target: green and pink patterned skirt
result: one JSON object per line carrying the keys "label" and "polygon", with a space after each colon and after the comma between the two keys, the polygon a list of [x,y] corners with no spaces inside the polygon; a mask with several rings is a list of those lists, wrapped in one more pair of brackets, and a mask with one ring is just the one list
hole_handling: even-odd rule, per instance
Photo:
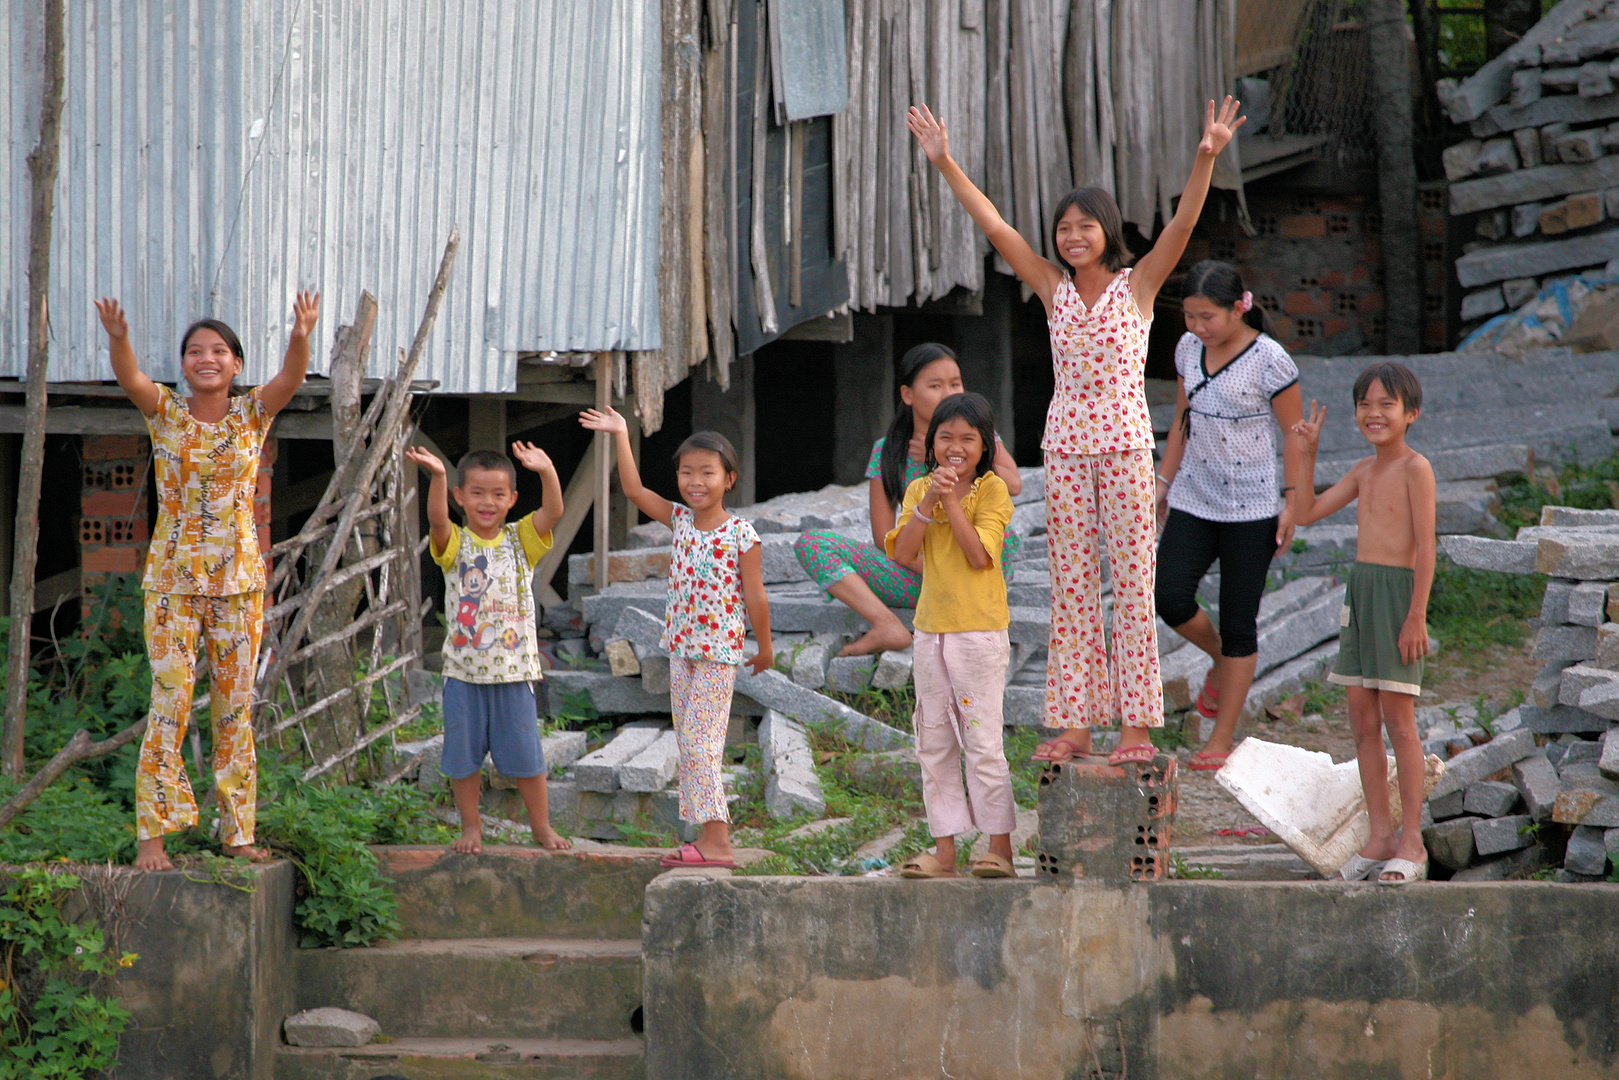
{"label": "green and pink patterned skirt", "polygon": [[[890,608],[915,608],[920,595],[921,575],[897,563],[872,544],[860,542],[833,531],[810,531],[802,534],[794,546],[795,555],[810,578],[824,590],[829,591],[832,586],[851,574],[858,575],[884,605]],[[1004,577],[1010,583],[1012,575],[1012,562],[1021,545],[1021,537],[1009,531],[1004,536],[1001,565]]]}

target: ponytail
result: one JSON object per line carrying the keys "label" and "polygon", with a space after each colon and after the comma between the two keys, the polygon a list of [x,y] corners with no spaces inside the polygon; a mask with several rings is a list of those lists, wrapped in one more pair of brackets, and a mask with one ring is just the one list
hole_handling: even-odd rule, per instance
{"label": "ponytail", "polygon": [[[1239,270],[1229,264],[1212,260],[1204,260],[1197,263],[1188,271],[1182,291],[1182,298],[1201,297],[1221,308],[1234,311],[1247,295]],[[1250,298],[1250,304],[1242,317],[1246,324],[1263,333],[1270,333],[1270,327],[1266,311]]]}
{"label": "ponytail", "polygon": [[[879,468],[884,492],[891,506],[897,509],[903,501],[905,486],[903,481],[906,464],[909,456],[909,444],[914,434],[914,421],[912,408],[902,403],[896,412],[885,435]],[[902,356],[899,382],[901,386],[911,386],[922,369],[940,359],[956,360],[956,353],[940,343],[923,343],[913,347]]]}

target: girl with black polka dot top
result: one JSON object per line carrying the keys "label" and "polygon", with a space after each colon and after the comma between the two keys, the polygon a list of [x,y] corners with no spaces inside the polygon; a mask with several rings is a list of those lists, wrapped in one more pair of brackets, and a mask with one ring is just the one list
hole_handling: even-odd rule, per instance
{"label": "girl with black polka dot top", "polygon": [[[1193,770],[1218,770],[1225,762],[1257,665],[1257,616],[1270,561],[1292,541],[1300,460],[1292,440],[1284,441],[1285,507],[1278,512],[1276,424],[1288,430],[1303,417],[1297,368],[1284,348],[1268,334],[1264,312],[1255,305],[1235,267],[1207,260],[1190,268],[1181,301],[1187,329],[1176,349],[1178,407],[1156,479],[1157,513],[1162,528],[1155,594],[1158,616],[1215,661],[1195,704],[1199,714],[1217,720],[1211,737],[1189,764]],[[1220,563],[1219,630],[1196,602],[1197,586],[1216,559]]]}

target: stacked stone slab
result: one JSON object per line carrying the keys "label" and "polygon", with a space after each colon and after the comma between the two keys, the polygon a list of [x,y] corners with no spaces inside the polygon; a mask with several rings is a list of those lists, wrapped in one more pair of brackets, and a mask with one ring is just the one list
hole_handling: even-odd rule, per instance
{"label": "stacked stone slab", "polygon": [[[1460,781],[1436,790],[1429,809],[1435,821],[1430,852],[1444,852],[1445,863],[1468,877],[1494,877],[1507,854],[1536,846],[1539,824],[1550,822],[1572,829],[1558,879],[1595,880],[1605,875],[1609,854],[1619,848],[1619,704],[1619,510],[1588,510],[1550,506],[1543,508],[1540,525],[1523,528],[1512,541],[1445,537],[1442,547],[1458,565],[1509,572],[1547,574],[1548,580],[1532,646],[1533,656],[1543,664],[1522,706],[1497,721],[1515,729],[1451,759],[1452,774],[1463,758],[1475,761],[1474,768],[1459,770]],[[1475,845],[1467,858],[1455,841],[1465,817]],[[1501,761],[1503,750],[1485,759],[1483,751],[1510,741],[1513,761]],[[1484,788],[1492,779],[1511,784],[1521,800],[1508,802],[1499,784]],[[1479,815],[1484,808],[1503,810],[1500,815]]]}
{"label": "stacked stone slab", "polygon": [[[1589,269],[1588,278],[1607,278],[1606,266],[1619,254],[1619,131],[1619,4],[1564,0],[1518,42],[1464,81],[1441,80],[1438,93],[1453,121],[1470,125],[1470,137],[1444,150],[1442,160],[1450,186],[1450,213],[1471,223],[1477,239],[1456,263],[1457,280],[1469,291],[1460,306],[1463,322],[1473,327],[1506,311],[1536,305],[1547,279]],[[1517,337],[1529,344],[1566,338],[1572,319],[1552,305]]]}

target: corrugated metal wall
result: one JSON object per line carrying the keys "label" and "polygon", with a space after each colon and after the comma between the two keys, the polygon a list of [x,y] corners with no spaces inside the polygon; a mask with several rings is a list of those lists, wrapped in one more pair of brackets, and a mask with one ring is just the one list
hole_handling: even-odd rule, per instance
{"label": "corrugated metal wall", "polygon": [[[97,0],[68,5],[66,114],[53,255],[51,379],[61,381],[110,378],[103,337],[90,300],[117,294],[130,312],[136,347],[154,378],[176,379],[178,335],[193,318],[214,314],[238,328],[249,356],[245,381],[262,382],[280,363],[295,289],[316,286],[325,293],[313,367],[323,371],[333,333],[368,287],[381,303],[372,372],[390,370],[398,346],[408,346],[451,224],[460,224],[464,243],[423,371],[449,393],[514,390],[517,352],[543,350],[642,350],[659,348],[660,6],[657,0],[177,0],[152,5]],[[8,126],[0,215],[10,226],[0,283],[1,376],[20,377],[25,363],[28,154],[37,138],[40,2],[14,0],[0,24],[0,120]]]}

